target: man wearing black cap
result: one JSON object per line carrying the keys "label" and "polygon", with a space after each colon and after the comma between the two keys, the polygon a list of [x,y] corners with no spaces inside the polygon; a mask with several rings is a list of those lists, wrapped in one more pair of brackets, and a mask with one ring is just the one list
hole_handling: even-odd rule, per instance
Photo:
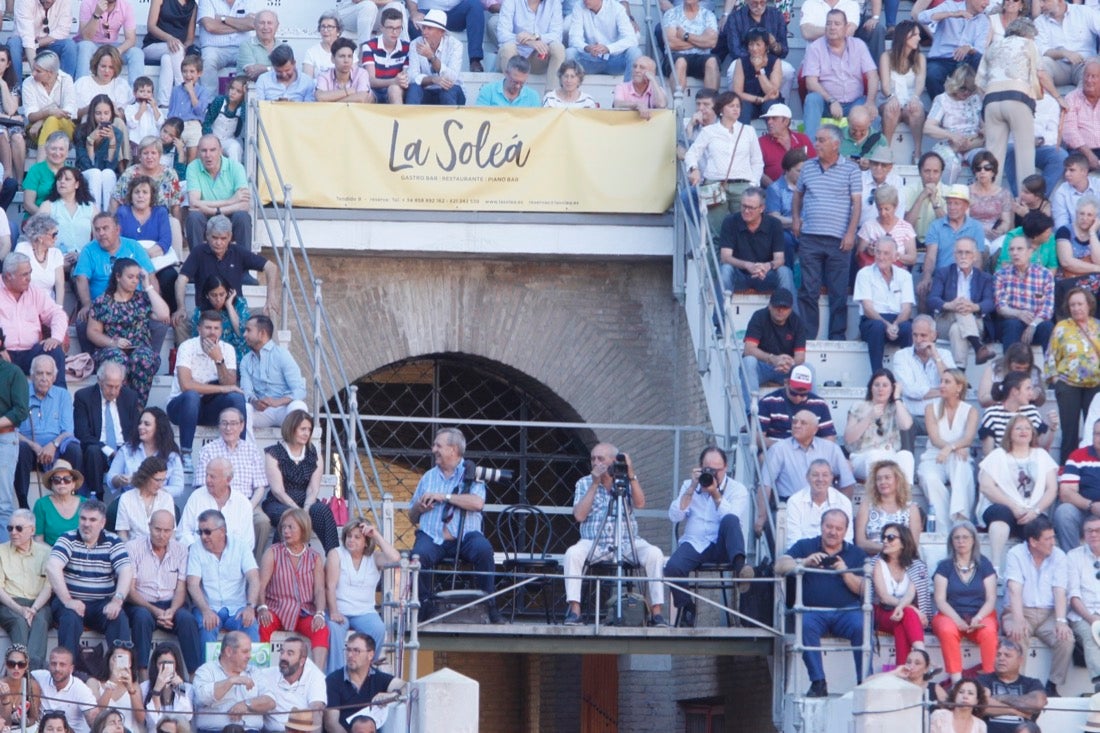
{"label": "man wearing black cap", "polygon": [[793,311],[794,299],[792,291],[785,287],[780,287],[771,294],[768,307],[757,311],[750,318],[744,339],[744,353],[743,357],[747,386],[750,393],[758,393],[761,383],[782,384],[793,367],[804,363],[806,355],[806,342],[803,323]]}
{"label": "man wearing black cap", "polygon": [[776,219],[764,216],[765,191],[758,187],[749,187],[742,193],[740,213],[730,214],[723,221],[719,237],[721,278],[726,291],[747,291],[770,292],[779,287],[794,292],[793,272],[785,264],[783,225]]}

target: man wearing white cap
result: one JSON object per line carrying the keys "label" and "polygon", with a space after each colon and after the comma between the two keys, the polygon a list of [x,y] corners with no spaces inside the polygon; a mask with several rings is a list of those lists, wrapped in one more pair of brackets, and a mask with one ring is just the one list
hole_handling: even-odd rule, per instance
{"label": "man wearing white cap", "polygon": [[827,402],[813,392],[813,373],[807,365],[801,363],[791,369],[785,386],[760,398],[759,405],[759,418],[766,442],[769,446],[792,435],[792,416],[800,410],[810,411],[817,418],[816,436],[836,442],[836,432]]}
{"label": "man wearing white cap", "polygon": [[407,91],[406,104],[415,105],[424,104],[450,106],[462,106],[466,101],[461,82],[461,70],[463,51],[462,43],[447,32],[447,13],[434,8],[426,13],[420,23],[422,38],[413,43],[409,55],[409,74],[412,81]]}
{"label": "man wearing white cap", "polygon": [[485,30],[485,10],[480,0],[414,0],[407,2],[411,22],[423,32],[429,17],[435,11],[432,23],[437,24],[442,21],[443,30],[461,31],[465,30],[469,47],[470,71],[476,73],[483,72],[482,60],[484,56],[483,45]]}
{"label": "man wearing white cap", "polygon": [[962,237],[968,237],[979,243],[985,243],[984,230],[979,222],[968,215],[969,205],[969,188],[962,183],[945,187],[943,197],[946,202],[946,215],[933,221],[929,227],[925,236],[926,256],[921,280],[917,287],[917,294],[922,304],[932,287],[932,276],[935,270],[953,265],[955,242]]}
{"label": "man wearing white cap", "polygon": [[758,139],[764,161],[764,175],[761,184],[766,187],[783,177],[782,158],[792,148],[805,148],[809,158],[816,157],[816,152],[811,139],[806,134],[791,130],[792,111],[788,105],[781,103],[773,105],[761,115],[767,125],[767,132]]}

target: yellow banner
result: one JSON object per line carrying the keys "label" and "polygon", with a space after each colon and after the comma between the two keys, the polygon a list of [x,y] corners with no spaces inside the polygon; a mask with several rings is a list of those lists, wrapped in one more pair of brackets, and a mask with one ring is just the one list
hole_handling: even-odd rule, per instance
{"label": "yellow banner", "polygon": [[[671,206],[675,189],[675,115],[669,110],[656,111],[648,122],[641,120],[635,112],[600,110],[398,107],[382,105],[262,102],[259,114],[285,182],[291,183],[294,206],[320,208],[615,213],[663,213]],[[259,145],[265,166],[271,165],[265,144]],[[261,179],[260,188],[264,204],[272,200]]]}

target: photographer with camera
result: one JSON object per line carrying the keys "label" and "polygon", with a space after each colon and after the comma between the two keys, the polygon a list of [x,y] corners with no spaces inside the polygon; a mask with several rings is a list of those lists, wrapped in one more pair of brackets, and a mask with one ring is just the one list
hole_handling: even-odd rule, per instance
{"label": "photographer with camera", "polygon": [[[665,578],[683,578],[704,563],[718,562],[733,565],[733,574],[752,578],[752,567],[744,567],[747,538],[744,530],[748,527],[752,500],[747,488],[726,475],[728,460],[727,452],[715,445],[704,449],[699,458],[699,466],[693,469],[692,478],[683,482],[678,496],[672,500],[668,513],[674,525],[684,521],[678,547],[665,565],[664,574]],[[678,626],[695,627],[696,604],[688,594],[673,585],[671,591],[677,608],[681,609]]]}
{"label": "photographer with camera", "polygon": [[[826,610],[810,610],[803,613],[803,645],[812,648],[820,647],[822,636],[828,634],[848,639],[853,648],[861,645],[863,640],[862,588],[863,584],[862,569],[867,556],[862,549],[844,539],[850,523],[847,515],[842,509],[830,509],[822,515],[820,536],[798,540],[775,563],[775,575],[788,575],[794,571],[799,561],[806,568],[842,571],[851,568],[857,572],[807,573],[803,579],[803,602],[806,607]],[[803,658],[811,684],[807,697],[824,697],[828,695],[821,651],[803,651]],[[861,652],[854,648],[857,680],[862,682]]]}
{"label": "photographer with camera", "polygon": [[[624,562],[632,560],[632,548],[636,551],[638,563],[644,568],[646,577],[661,578],[664,564],[663,551],[639,537],[633,510],[645,508],[645,496],[628,454],[619,454],[616,446],[606,443],[598,443],[590,454],[592,473],[576,482],[573,511],[573,516],[580,525],[581,540],[567,549],[564,558],[566,598],[569,607],[563,625],[571,626],[582,625],[580,601],[583,572],[591,554],[591,562],[602,562],[614,559],[615,523],[610,521],[609,506],[616,500],[619,487],[625,483],[629,488],[622,497],[628,511],[623,520],[622,554]],[[650,626],[668,626],[662,614],[664,591],[662,582],[648,583],[647,593],[650,603]]]}

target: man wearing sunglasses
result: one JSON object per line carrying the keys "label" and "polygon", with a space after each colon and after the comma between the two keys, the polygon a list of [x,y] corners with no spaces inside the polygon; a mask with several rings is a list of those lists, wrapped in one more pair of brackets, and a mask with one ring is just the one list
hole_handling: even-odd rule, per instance
{"label": "man wearing sunglasses", "polygon": [[1045,515],[1040,515],[1024,526],[1025,542],[1015,546],[1007,552],[1005,576],[1007,582],[1006,605],[1002,619],[1002,632],[1027,650],[1032,636],[1036,636],[1050,648],[1052,654],[1049,678],[1046,685],[1046,694],[1051,697],[1059,697],[1057,686],[1065,683],[1072,657],[1074,638],[1068,622],[1068,565],[1065,553],[1056,546],[1053,524]]}
{"label": "man wearing sunglasses", "polygon": [[794,414],[806,409],[817,417],[817,437],[836,442],[836,432],[828,405],[825,401],[813,392],[813,374],[809,367],[804,364],[799,364],[790,370],[785,386],[766,395],[759,400],[759,419],[768,446],[790,437]]}
{"label": "man wearing sunglasses", "polygon": [[33,540],[35,533],[35,518],[33,512],[26,509],[19,509],[12,513],[11,522],[6,526],[11,541],[0,545],[0,625],[8,634],[13,644],[22,644],[28,647],[28,656],[34,668],[44,668],[46,657],[46,647],[50,621],[48,606],[51,590],[45,578],[45,569],[51,548]]}

